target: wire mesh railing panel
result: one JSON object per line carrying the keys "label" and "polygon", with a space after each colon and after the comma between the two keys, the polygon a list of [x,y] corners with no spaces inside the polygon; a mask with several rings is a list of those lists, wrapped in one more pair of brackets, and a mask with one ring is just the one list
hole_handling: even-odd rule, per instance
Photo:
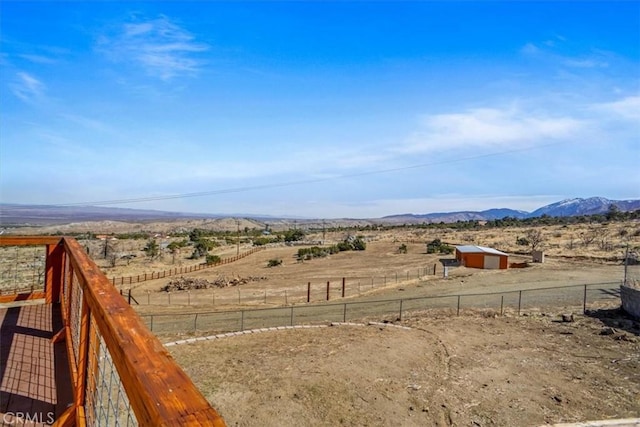
{"label": "wire mesh railing panel", "polygon": [[82,287],[78,284],[77,279],[73,273],[70,278],[70,283],[69,285],[71,289],[70,300],[69,324],[72,341],[72,347],[76,364],[76,366],[79,362],[80,354],[79,350],[80,344],[81,315],[83,292]]}
{"label": "wire mesh railing panel", "polygon": [[97,332],[97,324],[92,320],[90,328],[91,328],[87,371],[87,380],[85,410],[87,425],[92,426],[137,426],[138,423],[115,366],[103,339]]}
{"label": "wire mesh railing panel", "polygon": [[6,294],[23,292],[44,289],[45,274],[46,251],[44,246],[2,246],[0,249],[0,294]]}

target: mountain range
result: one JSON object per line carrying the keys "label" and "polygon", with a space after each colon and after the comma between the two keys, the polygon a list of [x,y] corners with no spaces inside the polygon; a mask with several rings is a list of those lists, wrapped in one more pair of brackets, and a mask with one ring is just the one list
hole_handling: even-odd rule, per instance
{"label": "mountain range", "polygon": [[[317,220],[285,218],[263,215],[229,214],[207,214],[185,213],[150,210],[105,207],[87,206],[65,206],[0,204],[0,225],[5,226],[59,224],[83,221],[146,221],[192,219],[214,219],[234,217],[248,218],[260,221],[268,221],[281,220],[287,222],[296,221],[300,223],[312,222]],[[403,214],[359,220],[358,222],[393,223],[431,223],[476,220],[493,220],[507,217],[522,218],[538,217],[543,215],[552,216],[574,216],[606,213],[612,204],[622,211],[632,211],[640,209],[640,200],[611,200],[601,197],[567,199],[541,207],[531,212],[502,208],[497,208],[481,211],[465,211],[418,214]]]}
{"label": "mountain range", "polygon": [[521,219],[539,217],[545,215],[553,217],[604,214],[609,210],[611,205],[616,206],[621,212],[632,211],[640,209],[640,200],[611,200],[601,197],[591,197],[589,198],[579,198],[567,199],[541,207],[531,212],[502,208],[497,208],[481,211],[465,211],[419,214],[405,214],[386,216],[381,219],[399,223],[408,222],[450,222],[474,220],[494,220],[509,217]]}

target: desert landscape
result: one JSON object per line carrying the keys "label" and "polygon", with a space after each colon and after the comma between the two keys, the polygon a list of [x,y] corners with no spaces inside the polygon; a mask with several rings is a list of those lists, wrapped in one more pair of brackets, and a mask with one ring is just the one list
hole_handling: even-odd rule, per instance
{"label": "desert landscape", "polygon": [[[640,323],[623,313],[615,290],[624,277],[623,261],[628,248],[634,254],[640,247],[640,225],[637,220],[563,225],[458,228],[452,227],[332,227],[328,229],[305,229],[303,238],[294,242],[274,241],[287,227],[262,234],[266,226],[254,220],[230,218],[149,223],[86,223],[37,229],[41,232],[73,233],[117,288],[134,296],[133,306],[146,321],[156,315],[154,331],[164,343],[181,343],[167,348],[229,425],[348,425],[475,425],[479,426],[536,425],[585,420],[634,417],[640,415]],[[331,302],[360,303],[450,295],[474,295],[548,288],[552,290],[530,292],[525,309],[519,316],[511,299],[502,311],[495,299],[485,308],[476,308],[479,296],[470,297],[462,310],[450,307],[409,310],[404,317],[349,314],[348,322],[322,322],[261,331],[247,323],[242,334],[220,337],[225,330],[205,326],[194,330],[163,329],[161,319],[203,313],[313,305],[327,303],[327,281]],[[520,268],[483,270],[451,265],[453,253],[428,253],[426,244],[437,239],[445,245],[471,244],[489,246],[509,253],[509,263]],[[210,266],[194,272],[150,279],[151,273],[203,264],[204,258],[192,259],[194,241],[171,254],[169,244],[186,240],[191,230],[209,230],[214,246],[206,253],[224,259],[254,250],[254,240],[273,239],[256,252],[228,264]],[[327,247],[344,241],[354,235],[366,243],[366,249],[340,252],[319,258],[299,259],[300,248]],[[13,264],[18,257],[30,260],[29,269],[34,270],[34,250],[26,247],[24,255],[3,247],[3,262]],[[586,315],[580,304],[582,289],[564,289],[564,285],[595,285]],[[531,238],[539,240],[534,245],[545,252],[545,263],[531,263]],[[211,284],[203,288],[165,289],[174,281]],[[158,253],[153,257],[147,255],[150,240],[158,243]],[[128,284],[123,278],[146,274],[148,279]],[[635,279],[640,269],[635,265],[627,266],[627,274]],[[28,234],[30,229],[14,229],[14,233]]]}

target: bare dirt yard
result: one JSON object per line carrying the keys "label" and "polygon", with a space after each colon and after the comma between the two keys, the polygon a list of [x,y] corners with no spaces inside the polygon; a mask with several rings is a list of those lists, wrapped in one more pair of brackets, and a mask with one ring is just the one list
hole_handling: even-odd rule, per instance
{"label": "bare dirt yard", "polygon": [[[604,309],[587,316],[576,316],[574,322],[562,322],[558,312],[530,316],[494,317],[479,313],[456,317],[434,312],[401,323],[407,330],[389,325],[343,326],[263,332],[167,347],[230,426],[535,426],[552,423],[640,416],[640,323],[619,317],[617,310]],[[176,337],[168,335],[161,338],[166,342]]]}

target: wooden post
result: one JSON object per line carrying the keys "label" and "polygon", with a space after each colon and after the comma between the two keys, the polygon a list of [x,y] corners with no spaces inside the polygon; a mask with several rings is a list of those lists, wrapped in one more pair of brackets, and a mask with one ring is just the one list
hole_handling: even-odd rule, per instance
{"label": "wooden post", "polygon": [[62,283],[64,279],[64,268],[66,256],[62,239],[57,245],[46,245],[46,250],[45,269],[46,273],[45,278],[45,299],[46,303],[57,303],[60,299],[60,294],[62,287]]}
{"label": "wooden post", "polygon": [[500,316],[503,316],[504,297],[504,295],[501,295],[501,303],[500,312]]}
{"label": "wooden post", "polygon": [[342,281],[342,295],[341,295],[343,299],[345,296],[345,279],[343,276]]}
{"label": "wooden post", "polygon": [[461,297],[459,294],[457,297],[457,316],[459,316],[460,308],[460,303]]}
{"label": "wooden post", "polygon": [[311,302],[310,301],[311,285],[310,281],[309,283],[308,281],[307,292],[307,303]]}
{"label": "wooden post", "polygon": [[326,294],[326,300],[328,301],[330,297],[330,283],[331,282],[327,281]]}

